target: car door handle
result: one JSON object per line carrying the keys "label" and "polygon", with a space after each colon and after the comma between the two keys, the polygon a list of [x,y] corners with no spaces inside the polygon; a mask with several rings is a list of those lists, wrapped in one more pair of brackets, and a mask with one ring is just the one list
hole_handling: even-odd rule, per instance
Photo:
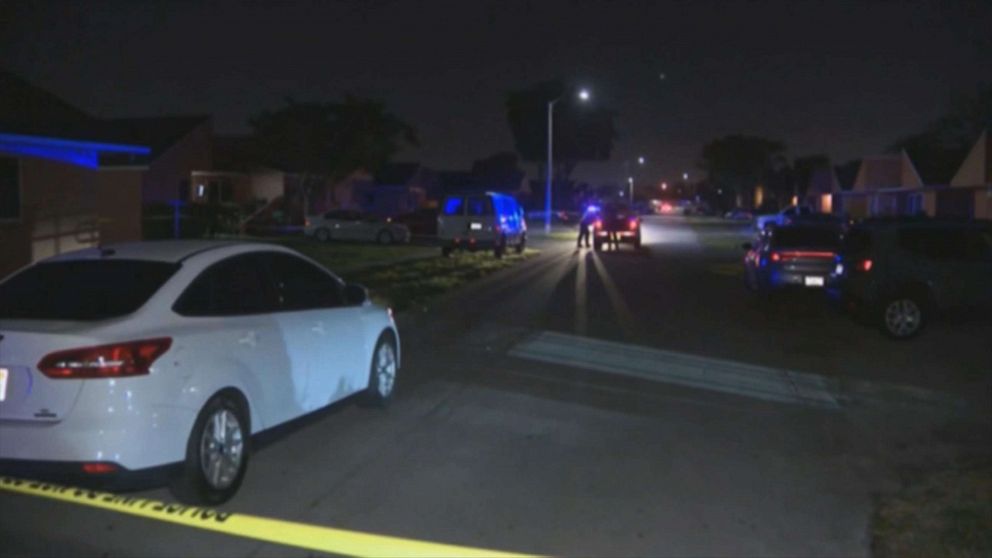
{"label": "car door handle", "polygon": [[242,337],[238,339],[238,343],[242,345],[247,345],[254,348],[257,344],[259,339],[257,332],[252,331],[245,333]]}

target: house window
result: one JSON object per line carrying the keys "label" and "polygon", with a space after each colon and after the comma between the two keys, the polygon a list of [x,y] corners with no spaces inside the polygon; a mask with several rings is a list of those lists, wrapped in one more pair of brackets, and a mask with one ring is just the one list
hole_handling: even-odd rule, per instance
{"label": "house window", "polygon": [[21,192],[19,176],[19,169],[18,160],[13,158],[0,157],[0,220],[16,220],[21,218]]}

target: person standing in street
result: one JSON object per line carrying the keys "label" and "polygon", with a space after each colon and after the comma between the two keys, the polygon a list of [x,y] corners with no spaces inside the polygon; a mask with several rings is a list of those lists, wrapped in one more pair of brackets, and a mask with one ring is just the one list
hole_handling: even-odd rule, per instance
{"label": "person standing in street", "polygon": [[586,249],[590,247],[590,229],[594,224],[597,218],[597,214],[592,207],[588,207],[583,214],[583,215],[579,222],[579,233],[577,241],[577,248],[581,248],[584,240]]}

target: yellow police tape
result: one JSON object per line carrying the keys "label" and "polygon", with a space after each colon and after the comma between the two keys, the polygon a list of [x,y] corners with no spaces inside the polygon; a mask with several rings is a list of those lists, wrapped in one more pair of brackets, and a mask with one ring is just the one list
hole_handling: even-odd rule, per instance
{"label": "yellow police tape", "polygon": [[37,496],[99,508],[231,535],[322,552],[360,557],[521,557],[526,555],[469,547],[441,544],[299,523],[193,506],[188,506],[48,483],[0,476],[0,490]]}

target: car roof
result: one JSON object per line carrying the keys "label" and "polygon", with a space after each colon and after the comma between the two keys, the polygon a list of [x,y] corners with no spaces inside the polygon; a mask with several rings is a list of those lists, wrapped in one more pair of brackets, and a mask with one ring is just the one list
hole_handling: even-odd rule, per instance
{"label": "car roof", "polygon": [[986,220],[968,220],[914,217],[896,217],[886,218],[868,218],[856,224],[856,227],[868,229],[899,228],[966,228],[970,229],[977,228],[987,228],[992,227],[992,221]]}
{"label": "car roof", "polygon": [[207,240],[162,240],[160,241],[149,241],[105,244],[97,247],[88,248],[58,255],[43,261],[48,262],[98,259],[109,260],[138,260],[177,263],[199,254],[216,250],[254,248],[268,250],[289,251],[278,244],[258,242]]}

